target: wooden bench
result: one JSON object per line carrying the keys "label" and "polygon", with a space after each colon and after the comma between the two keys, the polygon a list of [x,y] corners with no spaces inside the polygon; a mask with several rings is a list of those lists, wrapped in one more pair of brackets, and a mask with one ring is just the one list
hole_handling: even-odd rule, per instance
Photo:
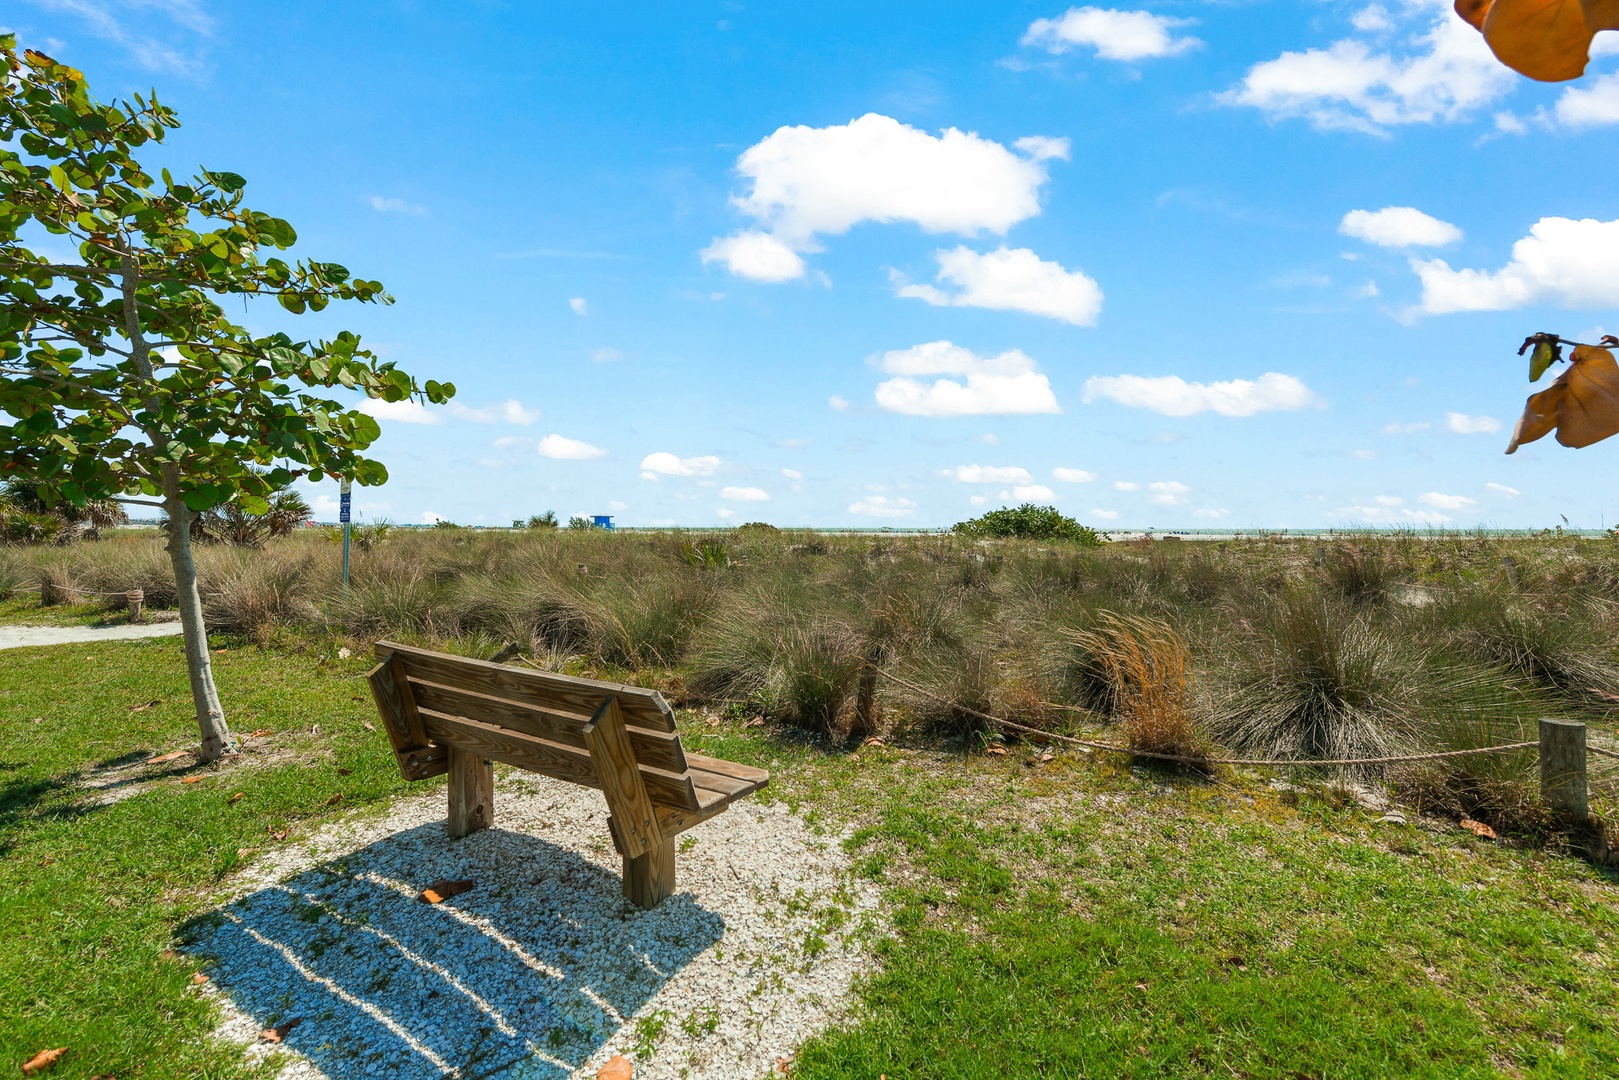
{"label": "wooden bench", "polygon": [[767,785],[767,771],[684,751],[671,709],[658,691],[508,666],[382,641],[374,647],[378,664],[367,676],[404,778],[413,782],[448,773],[449,833],[462,837],[493,824],[493,761],[604,791],[613,842],[623,858],[623,894],[645,910],[655,906],[675,890],[675,836],[725,810],[734,801]]}

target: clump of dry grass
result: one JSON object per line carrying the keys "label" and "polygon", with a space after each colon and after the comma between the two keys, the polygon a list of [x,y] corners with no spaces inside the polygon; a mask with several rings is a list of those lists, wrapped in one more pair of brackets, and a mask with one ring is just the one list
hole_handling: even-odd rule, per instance
{"label": "clump of dry grass", "polygon": [[1167,621],[1103,611],[1094,627],[1070,632],[1069,639],[1084,659],[1080,668],[1088,673],[1097,688],[1092,698],[1103,702],[1122,728],[1127,745],[1133,750],[1198,758],[1206,756],[1206,749],[1194,719],[1192,656],[1184,636]]}

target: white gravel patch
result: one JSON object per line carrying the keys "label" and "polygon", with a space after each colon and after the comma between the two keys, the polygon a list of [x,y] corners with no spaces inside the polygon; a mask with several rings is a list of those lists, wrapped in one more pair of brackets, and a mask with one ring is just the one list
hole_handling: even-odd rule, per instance
{"label": "white gravel patch", "polygon": [[[283,1044],[297,1055],[282,1072],[283,1080],[365,1077],[587,1077],[617,1052],[633,1058],[637,1080],[670,1077],[754,1078],[769,1074],[808,1037],[841,1017],[854,976],[871,968],[871,947],[882,930],[876,887],[853,876],[837,836],[816,836],[800,817],[755,795],[681,836],[676,894],[648,913],[622,899],[619,858],[608,838],[605,803],[599,792],[529,774],[503,772],[496,784],[495,827],[457,841],[446,836],[443,792],[397,800],[387,818],[334,824],[302,843],[268,855],[233,879],[229,902],[196,923],[188,950],[213,959],[203,991],[224,1005],[223,1038],[251,1043],[264,1027],[296,1019]],[[434,906],[416,901],[420,889],[440,878],[475,880],[475,889]],[[256,1057],[275,1049],[261,1041],[246,1051]]]}

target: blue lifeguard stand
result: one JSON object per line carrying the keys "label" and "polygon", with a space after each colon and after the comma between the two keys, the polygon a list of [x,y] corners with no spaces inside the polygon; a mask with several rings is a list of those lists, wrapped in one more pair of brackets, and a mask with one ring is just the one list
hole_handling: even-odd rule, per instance
{"label": "blue lifeguard stand", "polygon": [[610,515],[594,515],[592,518],[592,525],[596,528],[608,529],[610,530],[614,528],[613,517]]}

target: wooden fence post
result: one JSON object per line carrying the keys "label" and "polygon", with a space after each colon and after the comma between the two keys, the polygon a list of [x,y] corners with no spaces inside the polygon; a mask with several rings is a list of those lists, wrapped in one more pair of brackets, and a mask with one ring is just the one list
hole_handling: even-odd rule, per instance
{"label": "wooden fence post", "polygon": [[139,623],[143,621],[144,598],[144,591],[140,587],[128,591],[125,596],[129,612],[129,623]]}
{"label": "wooden fence post", "polygon": [[1586,725],[1582,723],[1541,717],[1539,724],[1540,782],[1542,796],[1551,808],[1581,820],[1589,816],[1587,781]]}

